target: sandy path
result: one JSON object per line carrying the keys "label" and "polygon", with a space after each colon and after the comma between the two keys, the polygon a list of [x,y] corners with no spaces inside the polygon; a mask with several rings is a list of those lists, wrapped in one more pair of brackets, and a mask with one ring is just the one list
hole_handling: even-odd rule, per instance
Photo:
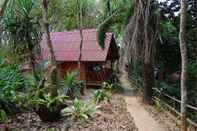
{"label": "sandy path", "polygon": [[165,129],[153,118],[152,117],[145,109],[145,108],[142,104],[137,98],[135,95],[135,90],[131,88],[131,86],[128,81],[128,77],[127,79],[126,75],[123,75],[120,80],[122,84],[122,85],[125,89],[125,92],[123,96],[127,104],[127,109],[130,113],[131,115],[134,119],[134,121],[139,131],[165,131]]}

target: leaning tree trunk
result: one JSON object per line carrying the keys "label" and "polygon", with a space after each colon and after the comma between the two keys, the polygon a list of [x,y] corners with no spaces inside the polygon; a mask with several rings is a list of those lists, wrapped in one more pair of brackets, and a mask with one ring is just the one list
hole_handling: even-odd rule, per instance
{"label": "leaning tree trunk", "polygon": [[36,71],[36,66],[35,62],[36,62],[35,56],[32,49],[29,49],[29,55],[30,63],[32,71],[32,74],[34,77],[36,84],[38,84],[39,78]]}
{"label": "leaning tree trunk", "polygon": [[80,4],[79,0],[77,0],[78,15],[78,19],[77,17],[78,21],[78,27],[80,34],[80,40],[79,53],[78,64],[79,74],[79,78],[81,76],[80,72],[81,64],[82,51],[83,41],[83,36],[82,23],[83,23],[82,20],[83,20],[82,17],[82,13],[81,2]]}
{"label": "leaning tree trunk", "polygon": [[181,75],[181,131],[187,131],[187,123],[186,116],[187,100],[187,87],[186,83],[187,79],[187,66],[188,62],[187,57],[187,52],[186,35],[186,22],[187,4],[186,0],[181,0],[181,5],[180,28],[180,32],[179,36],[180,42],[181,60],[182,60]]}
{"label": "leaning tree trunk", "polygon": [[5,0],[0,11],[0,17],[3,16],[4,12],[9,1],[10,0]]}
{"label": "leaning tree trunk", "polygon": [[[82,79],[81,68],[81,60],[82,54],[83,40],[83,29],[82,31],[83,24],[83,20],[82,7],[81,2],[78,1],[80,0],[77,0],[78,15],[78,19],[77,17],[78,23],[78,28],[80,32],[80,41],[79,52],[78,65],[79,77],[80,81]],[[84,92],[84,91],[82,88],[81,91],[82,95]]]}
{"label": "leaning tree trunk", "polygon": [[50,35],[49,27],[48,14],[48,8],[49,0],[43,0],[43,14],[44,28],[46,33],[46,37],[47,43],[49,49],[50,55],[50,59],[53,65],[56,65],[56,61],[55,56],[53,49],[52,43]]}
{"label": "leaning tree trunk", "polygon": [[58,92],[57,94],[57,86],[58,72],[57,65],[54,52],[51,39],[50,34],[49,28],[48,13],[48,8],[49,0],[43,0],[43,13],[44,27],[46,35],[47,44],[49,49],[50,57],[51,64],[52,66],[49,72],[49,76],[46,76],[49,81],[49,91],[52,97],[53,96],[57,96]]}

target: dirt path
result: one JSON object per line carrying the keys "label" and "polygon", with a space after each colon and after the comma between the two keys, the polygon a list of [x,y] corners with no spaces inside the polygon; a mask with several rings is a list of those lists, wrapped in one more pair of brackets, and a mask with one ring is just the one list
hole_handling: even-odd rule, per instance
{"label": "dirt path", "polygon": [[161,125],[150,115],[142,104],[137,98],[135,94],[136,91],[133,89],[132,89],[130,84],[126,75],[122,75],[122,77],[120,79],[121,82],[123,87],[125,88],[125,91],[123,96],[127,104],[127,109],[130,113],[131,115],[134,119],[134,121],[139,131],[166,131],[162,125]]}

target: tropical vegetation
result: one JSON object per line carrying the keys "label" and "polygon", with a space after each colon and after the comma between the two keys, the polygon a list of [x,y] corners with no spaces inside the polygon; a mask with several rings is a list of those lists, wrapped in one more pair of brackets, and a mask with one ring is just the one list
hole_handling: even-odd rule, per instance
{"label": "tropical vegetation", "polygon": [[[96,28],[98,43],[105,50],[105,44],[106,32],[113,32],[116,41],[119,47],[119,54],[120,58],[116,65],[120,71],[115,70],[117,79],[123,73],[128,73],[129,80],[136,84],[143,93],[143,102],[147,104],[155,104],[157,107],[162,108],[161,101],[165,101],[170,105],[173,101],[161,95],[163,93],[171,96],[179,102],[174,105],[175,110],[181,112],[181,131],[187,131],[187,118],[193,122],[197,122],[197,115],[196,110],[190,110],[197,105],[197,38],[197,2],[194,0],[145,0],[147,1],[139,0],[1,0],[0,3],[0,121],[5,121],[10,117],[20,112],[28,111],[37,113],[43,121],[58,121],[61,117],[61,109],[63,116],[71,116],[75,119],[86,120],[91,117],[96,110],[96,106],[89,106],[82,98],[86,89],[86,82],[78,80],[81,60],[81,54],[84,42],[83,29],[92,28]],[[78,70],[66,74],[62,80],[59,72],[50,34],[52,32],[74,30],[76,29],[80,31],[80,41],[78,65]],[[98,105],[103,101],[113,99],[113,91],[118,87],[120,83],[104,83],[102,88],[94,91],[92,98],[94,102]],[[49,65],[47,68],[42,63],[40,42],[45,35],[50,54]],[[160,99],[156,98],[160,92]]]}

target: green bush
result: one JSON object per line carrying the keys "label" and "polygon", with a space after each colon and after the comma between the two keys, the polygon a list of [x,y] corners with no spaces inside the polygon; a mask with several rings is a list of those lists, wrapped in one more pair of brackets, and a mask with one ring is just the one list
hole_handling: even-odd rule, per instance
{"label": "green bush", "polygon": [[106,92],[110,92],[111,93],[114,85],[107,82],[103,82],[102,89],[106,91]]}
{"label": "green bush", "polygon": [[59,120],[61,117],[61,110],[67,106],[66,104],[67,96],[52,96],[44,90],[43,89],[39,89],[35,94],[29,96],[28,100],[28,104],[31,110],[32,109],[33,109],[43,122],[53,122]]}
{"label": "green bush", "polygon": [[155,105],[157,110],[160,110],[161,108],[161,100],[158,98],[154,96],[153,99],[153,101]]}
{"label": "green bush", "polygon": [[6,96],[11,96],[15,95],[15,91],[23,91],[24,89],[24,80],[23,76],[19,73],[18,69],[14,67],[5,67],[0,69],[0,92]]}
{"label": "green bush", "polygon": [[63,83],[62,85],[64,86],[60,86],[63,88],[60,89],[60,93],[62,93],[70,97],[71,98],[75,98],[80,96],[81,94],[81,92],[83,84],[84,83],[77,81],[76,77],[77,79],[77,72],[70,72],[69,74],[69,71],[65,77],[64,78]]}
{"label": "green bush", "polygon": [[5,111],[1,109],[0,110],[0,122],[2,122],[6,120],[7,120],[7,115]]}
{"label": "green bush", "polygon": [[189,104],[196,105],[197,105],[197,92],[196,94],[197,90],[197,62],[192,62],[194,63],[190,63],[188,66],[188,83],[187,81],[188,85],[188,89],[189,88],[188,92],[188,96],[191,96],[187,99],[189,99]]}
{"label": "green bush", "polygon": [[9,64],[9,65],[4,62],[1,62],[0,67],[1,67],[0,70],[0,109],[3,109],[6,113],[10,114],[16,112],[18,112],[20,107],[19,100],[19,93],[25,91],[25,83],[24,79],[17,66],[13,64]]}
{"label": "green bush", "polygon": [[97,104],[104,100],[109,100],[110,98],[109,94],[104,90],[102,89],[98,90],[96,90],[93,95],[93,101]]}
{"label": "green bush", "polygon": [[102,89],[96,90],[94,93],[92,98],[95,103],[97,104],[104,100],[105,100],[109,101],[111,97],[112,91],[114,88],[114,84],[110,84],[107,82],[103,82]]}
{"label": "green bush", "polygon": [[81,100],[75,99],[74,104],[70,107],[68,107],[64,109],[63,110],[62,112],[64,116],[68,116],[70,115],[76,120],[87,120],[92,114],[96,112],[96,107],[86,104],[85,102]]}
{"label": "green bush", "polygon": [[67,96],[63,96],[65,95],[55,97],[49,96],[51,95],[44,92],[46,91],[42,90],[38,90],[36,93],[36,94],[29,98],[29,104],[32,108],[37,109],[39,109],[41,107],[45,107],[51,111],[57,110],[57,108],[58,108],[65,103],[65,101],[67,98]]}

